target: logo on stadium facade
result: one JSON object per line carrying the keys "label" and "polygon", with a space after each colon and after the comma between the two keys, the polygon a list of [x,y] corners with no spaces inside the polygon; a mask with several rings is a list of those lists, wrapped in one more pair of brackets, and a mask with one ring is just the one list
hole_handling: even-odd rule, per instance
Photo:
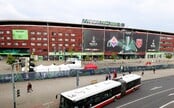
{"label": "logo on stadium facade", "polygon": [[112,47],[115,48],[113,47],[118,46],[118,41],[116,37],[114,35],[107,43],[107,47]]}
{"label": "logo on stadium facade", "polygon": [[137,48],[141,48],[143,43],[142,39],[136,39],[136,44]]}
{"label": "logo on stadium facade", "polygon": [[91,42],[88,44],[91,46],[97,46],[97,42],[96,41],[95,36],[93,36]]}

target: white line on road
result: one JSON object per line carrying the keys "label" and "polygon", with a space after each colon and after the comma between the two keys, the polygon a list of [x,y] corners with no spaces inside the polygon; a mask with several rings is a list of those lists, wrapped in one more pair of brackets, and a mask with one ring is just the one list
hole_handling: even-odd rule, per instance
{"label": "white line on road", "polygon": [[52,101],[49,102],[41,104],[44,106],[46,106],[50,104],[55,103]]}
{"label": "white line on road", "polygon": [[149,90],[155,90],[163,87],[161,86],[157,86],[159,87],[154,87]]}
{"label": "white line on road", "polygon": [[169,103],[162,105],[164,106],[158,107],[160,108],[164,108],[170,104],[174,102],[174,101],[172,101],[168,102]]}
{"label": "white line on road", "polygon": [[169,88],[171,89],[162,90],[164,91],[157,92],[153,94],[151,94],[141,98],[135,100],[122,105],[115,108],[121,108],[128,105],[141,100],[145,99],[158,94],[172,90],[174,90],[174,88]]}
{"label": "white line on road", "polygon": [[167,96],[173,96],[174,94],[174,93],[171,93]]}

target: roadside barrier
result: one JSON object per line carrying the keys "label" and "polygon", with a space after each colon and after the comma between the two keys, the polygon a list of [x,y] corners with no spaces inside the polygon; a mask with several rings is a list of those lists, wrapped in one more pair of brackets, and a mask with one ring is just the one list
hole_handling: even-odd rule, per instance
{"label": "roadside barrier", "polygon": [[[174,64],[163,64],[165,65],[161,65],[145,66],[131,66],[115,67],[111,67],[105,68],[94,70],[74,70],[66,71],[50,72],[36,72],[18,73],[14,73],[14,76],[15,82],[21,81],[36,80],[52,79],[54,78],[71,77],[76,77],[77,75],[82,76],[96,75],[103,74],[113,73],[116,69],[116,72],[120,73],[129,72],[138,71],[153,70],[155,68],[156,70],[161,69],[165,69],[174,68]],[[7,83],[12,82],[12,74],[0,74],[0,83]],[[93,83],[95,82],[90,82]]]}

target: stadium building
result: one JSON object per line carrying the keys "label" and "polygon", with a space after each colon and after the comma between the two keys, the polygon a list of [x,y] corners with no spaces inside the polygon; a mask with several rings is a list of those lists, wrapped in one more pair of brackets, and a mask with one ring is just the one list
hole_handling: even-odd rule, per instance
{"label": "stadium building", "polygon": [[91,58],[101,58],[99,57],[111,58],[116,55],[117,57],[126,59],[133,58],[163,58],[166,53],[173,53],[174,49],[174,33],[160,31],[146,30],[142,29],[128,28],[124,27],[124,25],[120,26],[116,26],[112,24],[108,25],[109,24],[99,24],[95,22],[95,24],[89,24],[85,23],[79,24],[65,23],[42,21],[31,21],[5,20],[0,22],[0,55],[4,56],[10,54],[17,56],[27,56],[34,55],[41,59],[57,59],[62,60],[70,56],[75,56],[81,59],[82,58],[90,57]]}

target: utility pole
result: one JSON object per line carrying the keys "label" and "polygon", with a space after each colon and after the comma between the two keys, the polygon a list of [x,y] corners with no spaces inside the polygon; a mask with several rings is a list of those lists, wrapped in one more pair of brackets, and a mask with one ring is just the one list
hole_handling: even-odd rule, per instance
{"label": "utility pole", "polygon": [[12,84],[13,96],[13,108],[16,108],[16,102],[15,89],[15,85],[14,72],[14,67],[15,63],[13,63],[12,66]]}
{"label": "utility pole", "polygon": [[75,70],[77,71],[76,74],[76,86],[78,89],[79,85],[79,70]]}

